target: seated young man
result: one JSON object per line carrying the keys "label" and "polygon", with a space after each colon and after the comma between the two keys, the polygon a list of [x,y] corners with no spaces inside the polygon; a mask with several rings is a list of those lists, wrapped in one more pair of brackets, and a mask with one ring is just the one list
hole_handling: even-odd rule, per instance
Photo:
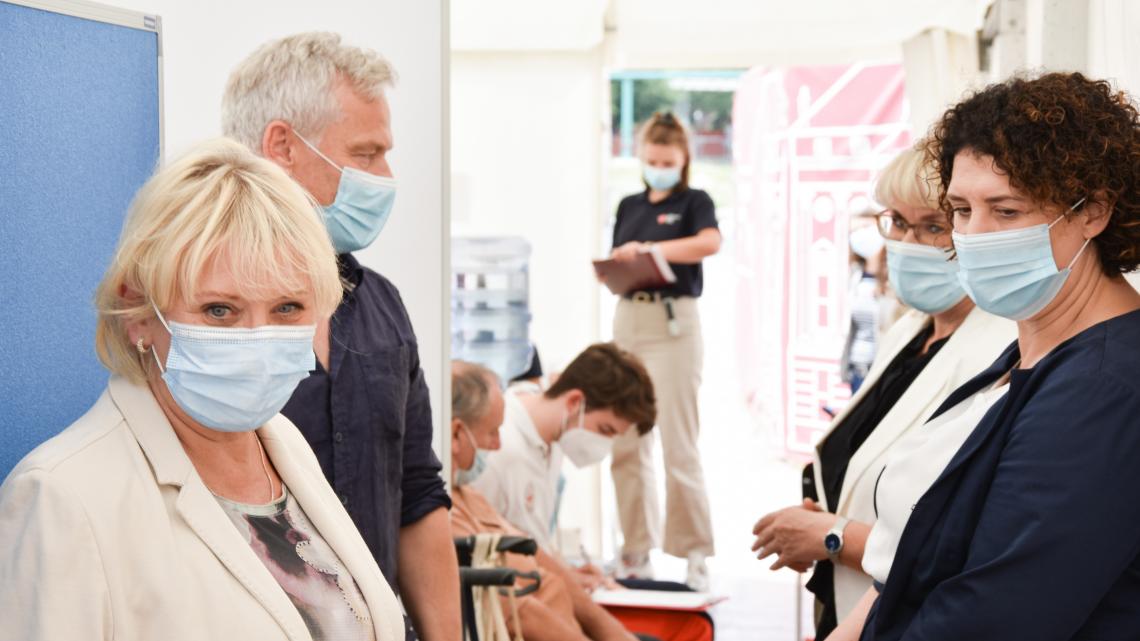
{"label": "seated young man", "polygon": [[534,393],[507,393],[501,449],[488,455],[486,469],[473,484],[490,502],[497,512],[532,538],[548,553],[553,551],[552,527],[557,504],[558,480],[564,456],[580,468],[601,462],[612,451],[614,437],[636,428],[642,437],[654,427],[656,407],[652,381],[638,357],[609,343],[598,343],[590,346],[575,358],[545,391]]}

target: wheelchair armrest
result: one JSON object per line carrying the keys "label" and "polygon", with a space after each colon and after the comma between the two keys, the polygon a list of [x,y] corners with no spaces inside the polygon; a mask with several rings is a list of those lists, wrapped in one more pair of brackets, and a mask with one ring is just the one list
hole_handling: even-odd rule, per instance
{"label": "wheelchair armrest", "polygon": [[[538,545],[533,539],[515,536],[502,536],[496,549],[499,552],[507,552],[524,555],[532,556],[537,553]],[[475,535],[462,537],[454,537],[454,543],[461,566],[469,566],[475,545]]]}
{"label": "wheelchair armrest", "polygon": [[537,553],[538,547],[536,541],[530,538],[511,536],[505,536],[501,538],[496,551],[532,556]]}
{"label": "wheelchair armrest", "polygon": [[480,568],[476,569],[464,567],[460,569],[460,579],[463,587],[482,586],[513,586],[518,575],[517,571],[509,568]]}

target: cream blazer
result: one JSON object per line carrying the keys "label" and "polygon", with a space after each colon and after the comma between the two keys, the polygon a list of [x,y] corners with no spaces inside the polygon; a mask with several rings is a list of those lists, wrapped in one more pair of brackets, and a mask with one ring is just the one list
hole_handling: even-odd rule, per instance
{"label": "cream blazer", "polygon": [[[816,446],[814,461],[815,482],[824,508],[852,520],[870,524],[876,520],[874,505],[874,488],[891,447],[910,430],[924,424],[950,393],[988,367],[1017,336],[1016,323],[991,315],[975,307],[946,343],[930,361],[849,461],[838,503],[826,495],[821,473],[820,448],[834,429],[864,397],[902,349],[929,324],[930,316],[913,310],[900,318],[881,339],[875,359],[862,386],[843,411],[834,418],[828,432]],[[872,584],[871,578],[862,572],[843,565],[835,565],[834,582],[838,620],[842,621]]]}
{"label": "cream blazer", "polygon": [[[0,638],[26,641],[101,640],[179,641],[220,639],[312,641],[298,610],[239,533],[197,473],[149,389],[112,376],[106,391],[82,418],[23,458],[0,487]],[[369,607],[378,641],[403,641],[404,631],[400,606],[353,523],[325,479],[310,448],[294,425],[279,414],[258,431],[267,453],[291,493],[355,579]]]}

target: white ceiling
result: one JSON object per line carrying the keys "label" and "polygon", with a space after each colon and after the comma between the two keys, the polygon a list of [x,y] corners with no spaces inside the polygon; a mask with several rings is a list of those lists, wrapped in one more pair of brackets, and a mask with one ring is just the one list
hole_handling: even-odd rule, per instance
{"label": "white ceiling", "polygon": [[453,51],[491,51],[590,50],[605,42],[609,64],[615,68],[682,68],[749,67],[761,64],[811,64],[844,63],[859,59],[901,59],[901,42],[933,26],[971,35],[979,27],[990,0],[647,0],[451,0]]}

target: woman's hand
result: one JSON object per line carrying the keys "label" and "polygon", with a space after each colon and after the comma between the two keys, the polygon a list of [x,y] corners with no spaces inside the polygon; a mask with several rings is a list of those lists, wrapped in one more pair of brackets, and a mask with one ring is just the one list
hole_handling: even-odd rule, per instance
{"label": "woman's hand", "polygon": [[630,241],[612,250],[611,257],[619,262],[628,262],[634,260],[638,254],[644,252],[644,243],[637,241]]}
{"label": "woman's hand", "polygon": [[789,507],[767,515],[760,519],[752,529],[756,539],[752,546],[759,560],[776,553],[777,559],[770,569],[775,570],[785,566],[799,572],[804,572],[811,568],[815,561],[828,559],[823,543],[824,538],[837,519],[836,515],[823,511],[812,499],[804,499],[802,506]]}

